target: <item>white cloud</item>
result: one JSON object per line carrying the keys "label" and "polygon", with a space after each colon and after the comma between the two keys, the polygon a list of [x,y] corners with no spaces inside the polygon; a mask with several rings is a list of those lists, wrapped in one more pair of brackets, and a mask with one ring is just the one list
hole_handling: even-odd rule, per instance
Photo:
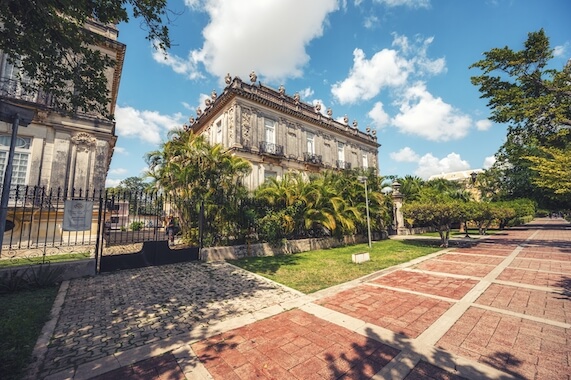
{"label": "white cloud", "polygon": [[374,0],[374,2],[384,4],[389,7],[404,6],[411,8],[429,8],[430,6],[430,0]]}
{"label": "white cloud", "polygon": [[106,178],[105,185],[106,188],[111,187],[117,187],[120,183],[123,180],[121,179],[114,179]]}
{"label": "white cloud", "polygon": [[123,175],[127,173],[128,172],[127,169],[121,168],[117,168],[115,169],[111,169],[109,172],[109,174],[114,175]]}
{"label": "white cloud", "polygon": [[307,99],[314,95],[314,90],[313,90],[309,87],[304,89],[303,89],[300,91],[299,92],[301,99]]}
{"label": "white cloud", "polygon": [[378,95],[381,90],[386,87],[393,87],[403,85],[406,81],[411,70],[411,65],[407,60],[399,56],[397,51],[389,49],[384,49],[378,52],[369,60],[366,59],[365,54],[362,49],[356,48],[353,53],[354,58],[353,65],[347,78],[340,82],[335,83],[332,87],[332,94],[338,99],[341,104],[352,104],[362,100],[369,100]]}
{"label": "white cloud", "polygon": [[415,171],[414,174],[424,179],[428,179],[430,176],[438,174],[466,170],[470,169],[470,165],[464,160],[462,160],[459,154],[453,152],[441,159],[436,157],[431,154],[426,154],[419,159],[418,167]]}
{"label": "white cloud", "polygon": [[366,16],[363,24],[366,29],[373,29],[379,25],[379,20],[377,16],[373,15]]}
{"label": "white cloud", "polygon": [[556,46],[554,47],[553,54],[555,57],[561,57],[566,55],[569,48],[570,43],[568,42],[564,43],[566,44]]}
{"label": "white cloud", "polygon": [[482,131],[486,131],[490,129],[492,125],[492,123],[490,120],[486,119],[481,119],[483,120],[479,120],[476,122],[476,126],[477,130]]}
{"label": "white cloud", "polygon": [[183,116],[180,112],[172,115],[163,115],[156,111],[140,110],[128,106],[126,107],[117,106],[115,115],[117,132],[118,136],[126,138],[137,138],[143,141],[155,144],[160,143],[165,132],[181,126],[183,121]]}
{"label": "white cloud", "polygon": [[190,79],[197,79],[203,77],[203,76],[198,69],[198,58],[191,52],[186,60],[177,56],[160,49],[155,49],[157,50],[153,50],[153,54],[152,56],[155,61],[161,64],[171,67],[171,69],[177,73],[185,76]]}
{"label": "white cloud", "polygon": [[116,146],[114,149],[114,153],[116,153],[124,155],[129,155],[129,153],[124,147],[120,147]]}
{"label": "white cloud", "polygon": [[[302,75],[302,69],[310,59],[305,47],[313,40],[321,36],[329,13],[336,11],[339,6],[337,0],[276,0],[269,2],[265,0],[185,0],[185,4],[192,9],[206,12],[210,18],[210,23],[201,31],[204,38],[203,47],[190,51],[186,58],[169,55],[165,63],[178,72],[190,78],[200,77],[199,64],[211,74],[223,78],[227,73],[244,78],[253,70],[260,76],[271,82]],[[162,58],[162,53],[157,53],[155,59]]]}
{"label": "white cloud", "polygon": [[378,129],[382,128],[389,124],[390,119],[389,115],[385,112],[383,107],[383,103],[379,101],[375,103],[374,107],[370,110],[368,114],[369,118],[373,120],[373,126]]}
{"label": "white cloud", "polygon": [[405,147],[396,152],[391,152],[390,154],[390,158],[395,161],[400,162],[418,162],[420,159],[420,157],[414,150],[409,147]]}
{"label": "white cloud", "polygon": [[369,100],[375,97],[385,88],[398,88],[403,86],[411,76],[419,76],[436,75],[446,71],[445,58],[431,59],[427,57],[427,49],[433,41],[433,37],[423,39],[418,37],[412,42],[405,36],[394,33],[392,46],[396,49],[384,49],[374,54],[371,59],[367,61],[364,51],[358,48],[353,51],[353,66],[350,70],[348,77],[341,81],[336,82],[331,89],[333,96],[342,104],[353,104],[363,100]]}
{"label": "white cloud", "polygon": [[488,169],[492,167],[496,161],[496,157],[494,156],[487,156],[489,157],[485,157],[484,161],[482,165],[482,166],[484,169]]}
{"label": "white cloud", "polygon": [[397,102],[400,106],[399,113],[393,118],[392,124],[404,133],[419,136],[432,141],[448,141],[462,138],[467,135],[472,122],[470,117],[462,113],[438,97],[437,98],[428,92],[424,83],[418,82],[404,92],[403,97]]}

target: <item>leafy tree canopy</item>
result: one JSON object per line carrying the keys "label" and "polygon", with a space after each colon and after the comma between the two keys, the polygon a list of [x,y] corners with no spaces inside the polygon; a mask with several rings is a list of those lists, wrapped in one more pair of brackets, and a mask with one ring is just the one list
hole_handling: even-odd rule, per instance
{"label": "leafy tree canopy", "polygon": [[[552,170],[545,163],[552,160],[556,153],[548,150],[552,148],[568,153],[571,142],[571,62],[558,71],[548,65],[553,55],[546,32],[542,29],[536,32],[529,33],[523,50],[515,51],[508,47],[496,48],[484,53],[484,59],[475,63],[470,67],[482,69],[482,74],[471,78],[473,84],[479,87],[481,97],[489,100],[488,104],[492,113],[490,119],[496,122],[509,124],[507,138],[497,154],[497,162],[494,168],[493,176],[488,176],[487,189],[488,194],[497,196],[501,199],[512,199],[522,197],[532,197],[543,204],[553,203],[558,197],[555,192],[557,185],[552,186],[545,178],[549,177],[550,173],[542,173],[543,169]],[[560,181],[571,182],[571,177],[560,177]],[[503,188],[498,190],[497,183]],[[529,157],[538,157],[535,161]]]}
{"label": "leafy tree canopy", "polygon": [[8,54],[13,64],[20,69],[21,79],[29,91],[41,91],[52,96],[54,107],[64,112],[97,112],[108,117],[106,110],[109,100],[105,70],[113,65],[114,60],[92,47],[104,42],[104,37],[88,31],[83,27],[88,20],[95,19],[104,24],[128,22],[131,16],[141,20],[148,33],[146,38],[157,47],[165,49],[170,47],[168,29],[164,22],[167,18],[166,0],[91,0],[87,1],[69,0],[1,0],[0,5],[0,49]]}

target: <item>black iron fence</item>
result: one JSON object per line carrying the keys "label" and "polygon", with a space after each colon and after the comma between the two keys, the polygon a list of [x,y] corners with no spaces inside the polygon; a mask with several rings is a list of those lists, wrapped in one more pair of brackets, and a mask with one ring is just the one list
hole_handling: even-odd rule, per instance
{"label": "black iron fence", "polygon": [[171,212],[173,202],[167,197],[155,192],[107,192],[103,190],[61,189],[50,189],[34,186],[15,186],[10,191],[3,244],[0,250],[0,259],[26,257],[74,252],[86,252],[99,253],[105,247],[151,241],[166,240],[163,224],[166,217]]}

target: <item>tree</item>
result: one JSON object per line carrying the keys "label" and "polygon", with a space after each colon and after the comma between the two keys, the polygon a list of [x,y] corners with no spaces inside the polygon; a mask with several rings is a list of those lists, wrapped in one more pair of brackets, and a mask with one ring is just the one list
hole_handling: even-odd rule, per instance
{"label": "tree", "polygon": [[220,144],[212,146],[206,141],[205,137],[183,129],[176,129],[170,132],[170,140],[164,143],[159,150],[147,153],[146,158],[149,168],[147,175],[153,179],[155,187],[170,197],[181,221],[183,236],[192,241],[202,240],[203,234],[196,233],[198,228],[205,232],[204,236],[208,245],[215,244],[230,236],[236,238],[243,233],[236,222],[241,211],[240,204],[246,197],[247,192],[241,182],[243,177],[251,171],[250,163],[225,151]]}
{"label": "tree", "polygon": [[[529,33],[523,50],[515,51],[507,47],[493,49],[484,53],[485,58],[470,66],[482,70],[482,74],[471,78],[473,84],[478,86],[483,98],[489,99],[488,105],[492,112],[490,120],[500,123],[509,123],[506,141],[499,150],[495,167],[501,172],[503,192],[506,198],[532,197],[542,203],[548,203],[547,195],[553,194],[548,187],[544,187],[548,182],[538,179],[538,169],[545,166],[532,165],[529,157],[551,159],[543,148],[565,149],[571,144],[569,129],[571,125],[571,63],[566,64],[561,71],[549,67],[549,62],[553,55],[548,38],[542,29],[536,32]],[[560,180],[570,182],[571,178],[567,177]]]}
{"label": "tree", "polygon": [[164,25],[167,18],[166,0],[120,0],[68,1],[46,0],[40,2],[33,0],[2,0],[0,6],[0,49],[9,56],[10,61],[20,70],[21,76],[20,80],[28,91],[41,91],[52,96],[54,107],[61,111],[70,113],[95,111],[110,118],[106,111],[106,107],[110,100],[107,86],[106,69],[113,66],[114,61],[94,47],[106,43],[106,38],[83,27],[93,18],[103,24],[115,24],[129,21],[130,17],[139,18],[147,29],[147,39],[160,49],[166,49],[170,47],[168,28]]}
{"label": "tree", "polygon": [[571,195],[571,148],[560,149],[555,147],[541,147],[540,149],[546,156],[529,156],[524,157],[533,163],[530,168],[539,175],[533,179],[535,184],[542,188],[551,190],[555,194],[565,196]]}
{"label": "tree", "polygon": [[412,219],[415,225],[426,226],[432,226],[439,232],[442,247],[448,247],[450,228],[452,223],[459,222],[463,215],[461,202],[442,195],[437,199],[433,199],[432,201],[422,200],[404,204],[402,209],[403,215],[407,218]]}

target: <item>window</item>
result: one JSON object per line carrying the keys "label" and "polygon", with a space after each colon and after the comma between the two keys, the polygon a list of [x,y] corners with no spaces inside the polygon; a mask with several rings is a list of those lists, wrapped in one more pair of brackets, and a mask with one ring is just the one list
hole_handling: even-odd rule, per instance
{"label": "window", "polygon": [[307,132],[307,153],[313,155],[315,154],[315,136],[313,133]]}
{"label": "window", "polygon": [[269,119],[265,119],[264,121],[265,129],[265,141],[266,143],[275,144],[275,123],[273,120]]}
{"label": "window", "polygon": [[8,55],[0,53],[0,93],[16,98],[31,101],[36,101],[37,96],[36,92],[24,89],[24,84],[31,84],[30,78],[20,72],[19,66],[21,63],[19,59],[14,64],[8,61]]}
{"label": "window", "polygon": [[[13,187],[17,185],[25,185],[26,183],[29,163],[29,154],[31,143],[31,138],[27,137],[17,137],[12,167],[13,168],[11,185]],[[10,145],[11,136],[7,135],[0,135],[0,183],[3,183]]]}
{"label": "window", "polygon": [[275,178],[277,177],[277,173],[274,171],[265,170],[264,173],[264,179],[265,181],[269,179],[270,178]]}
{"label": "window", "polygon": [[368,167],[368,158],[366,153],[363,153],[362,156],[362,164],[363,168],[367,169]]}
{"label": "window", "polygon": [[345,161],[344,146],[344,144],[339,142],[337,145],[338,156],[338,160],[342,162]]}
{"label": "window", "polygon": [[216,130],[215,143],[220,144],[223,142],[222,139],[222,122],[220,121],[218,121],[216,125]]}

